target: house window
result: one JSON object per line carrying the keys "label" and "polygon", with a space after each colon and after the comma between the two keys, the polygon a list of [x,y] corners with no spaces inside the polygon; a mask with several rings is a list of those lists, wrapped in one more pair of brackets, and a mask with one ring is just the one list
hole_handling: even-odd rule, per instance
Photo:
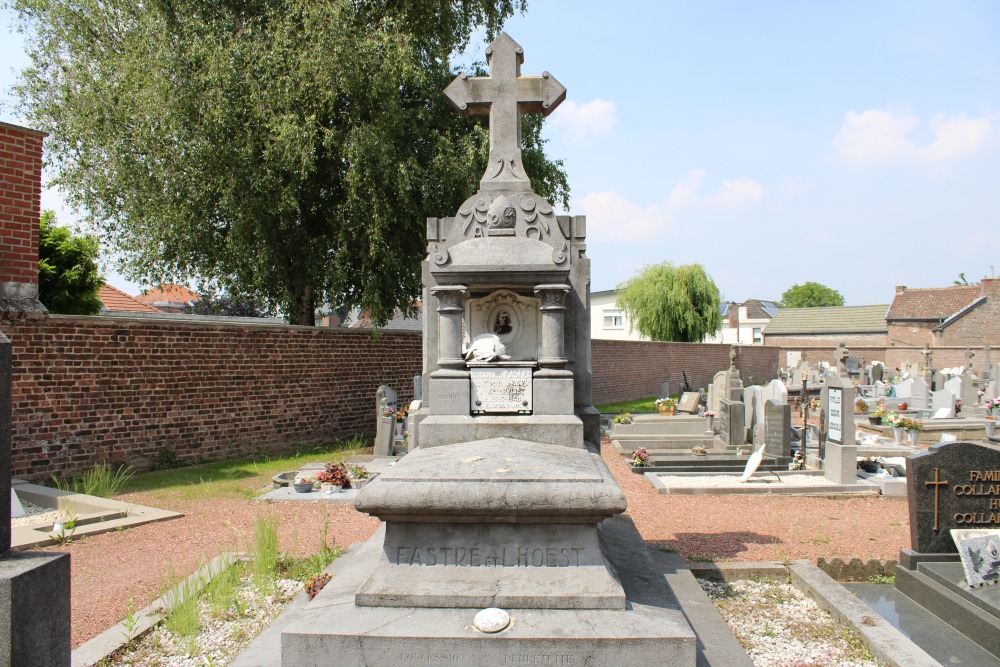
{"label": "house window", "polygon": [[753,330],[753,343],[756,344],[762,343],[762,327],[754,327]]}
{"label": "house window", "polygon": [[603,317],[603,329],[623,329],[623,316],[621,310],[605,310]]}

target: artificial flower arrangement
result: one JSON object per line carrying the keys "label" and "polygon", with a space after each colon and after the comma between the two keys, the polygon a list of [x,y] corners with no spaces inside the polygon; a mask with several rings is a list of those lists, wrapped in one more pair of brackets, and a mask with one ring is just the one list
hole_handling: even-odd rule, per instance
{"label": "artificial flower arrangement", "polygon": [[625,412],[617,415],[613,418],[613,423],[618,424],[632,424],[632,416],[630,412]]}
{"label": "artificial flower arrangement", "polygon": [[648,465],[649,454],[646,448],[640,448],[634,451],[631,463],[637,467],[644,467]]}
{"label": "artificial flower arrangement", "polygon": [[668,396],[667,398],[662,398],[656,399],[655,403],[657,407],[675,408],[677,404],[677,400]]}

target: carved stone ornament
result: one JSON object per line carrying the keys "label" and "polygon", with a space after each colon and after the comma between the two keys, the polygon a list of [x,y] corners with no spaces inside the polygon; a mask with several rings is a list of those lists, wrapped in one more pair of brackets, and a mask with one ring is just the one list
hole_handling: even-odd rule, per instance
{"label": "carved stone ornament", "polygon": [[485,362],[509,360],[510,356],[506,354],[506,348],[497,335],[493,334],[480,334],[473,339],[470,344],[463,346],[463,355],[466,361],[481,361]]}
{"label": "carved stone ornament", "polygon": [[486,297],[467,300],[467,319],[470,325],[467,334],[474,340],[484,334],[495,335],[506,348],[506,352],[515,360],[537,359],[539,319],[539,299],[521,296],[509,290],[497,290]]}

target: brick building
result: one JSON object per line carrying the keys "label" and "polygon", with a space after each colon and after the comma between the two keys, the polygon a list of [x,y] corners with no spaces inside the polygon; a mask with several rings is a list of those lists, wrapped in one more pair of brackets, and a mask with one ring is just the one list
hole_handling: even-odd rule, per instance
{"label": "brick building", "polygon": [[38,255],[42,158],[42,144],[46,133],[27,128],[0,122],[0,198],[0,319],[22,319],[45,318],[48,313],[38,300]]}
{"label": "brick building", "polygon": [[897,286],[894,300],[886,315],[889,345],[918,345],[949,346],[956,345],[981,346],[985,344],[995,345],[1000,343],[1000,279],[994,278],[985,279],[975,285],[934,288],[908,288],[904,286]]}
{"label": "brick building", "polygon": [[843,341],[848,347],[885,346],[887,338],[886,313],[889,305],[869,305],[865,306],[851,306],[780,309],[763,331],[765,346],[793,347],[800,346],[834,346]]}

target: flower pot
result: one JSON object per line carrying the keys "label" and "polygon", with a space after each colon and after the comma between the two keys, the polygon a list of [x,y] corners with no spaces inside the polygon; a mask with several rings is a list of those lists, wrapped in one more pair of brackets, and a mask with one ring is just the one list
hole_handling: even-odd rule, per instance
{"label": "flower pot", "polygon": [[874,474],[879,472],[880,466],[877,462],[873,461],[858,461],[858,468],[867,473]]}
{"label": "flower pot", "polygon": [[893,427],[893,434],[895,443],[901,444],[903,441],[904,428],[900,427]]}
{"label": "flower pot", "polygon": [[359,490],[365,486],[369,481],[371,477],[363,479],[350,478],[350,488],[354,489]]}
{"label": "flower pot", "polygon": [[996,426],[996,422],[993,420],[986,420],[985,425],[986,437],[993,437],[995,430]]}
{"label": "flower pot", "polygon": [[906,402],[902,402],[898,404],[898,410],[903,411],[907,410],[908,408],[908,403]]}
{"label": "flower pot", "polygon": [[868,417],[870,425],[881,425],[882,423],[882,417],[870,416]]}
{"label": "flower pot", "polygon": [[303,482],[299,483],[293,482],[292,485],[296,493],[307,493],[312,491],[313,487],[313,483],[309,482]]}
{"label": "flower pot", "polygon": [[707,431],[710,432],[714,432],[713,426],[714,422],[714,416],[710,416],[706,418],[707,420]]}
{"label": "flower pot", "polygon": [[914,446],[918,444],[919,440],[919,431],[915,430],[906,431],[909,439],[909,443]]}

